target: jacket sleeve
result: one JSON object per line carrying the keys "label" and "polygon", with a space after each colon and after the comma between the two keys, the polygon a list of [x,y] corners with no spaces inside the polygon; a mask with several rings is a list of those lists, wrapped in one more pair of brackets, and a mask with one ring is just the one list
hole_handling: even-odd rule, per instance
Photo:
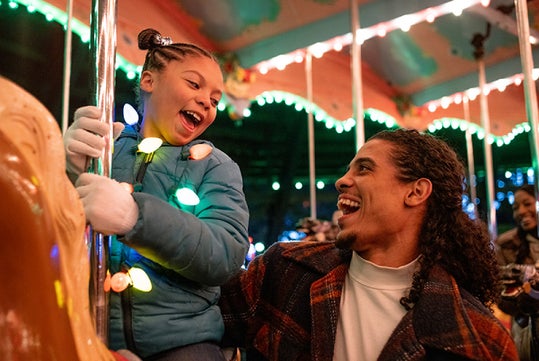
{"label": "jacket sleeve", "polygon": [[511,263],[515,263],[517,254],[520,241],[518,239],[517,233],[517,229],[515,228],[501,234],[495,241],[495,248],[497,259],[498,264],[502,266]]}
{"label": "jacket sleeve", "polygon": [[264,255],[256,257],[249,265],[247,270],[242,270],[221,287],[221,296],[219,300],[219,304],[225,325],[225,334],[222,341],[222,346],[248,347],[252,345],[253,340],[262,322],[258,310],[261,302],[260,297],[266,267],[265,260],[275,247],[270,247]]}
{"label": "jacket sleeve", "polygon": [[201,202],[190,213],[179,209],[166,202],[146,193],[134,193],[133,195],[139,208],[139,218],[134,228],[124,236],[123,242],[145,257],[194,281],[212,286],[221,285],[242,267],[249,246],[248,235],[248,210],[244,195],[241,174],[238,165],[230,160],[218,163],[207,170],[197,192]]}

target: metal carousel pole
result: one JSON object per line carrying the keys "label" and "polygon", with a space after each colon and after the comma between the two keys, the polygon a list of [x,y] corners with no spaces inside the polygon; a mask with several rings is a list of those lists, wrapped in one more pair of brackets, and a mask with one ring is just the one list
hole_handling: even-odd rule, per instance
{"label": "metal carousel pole", "polygon": [[[539,152],[539,133],[538,106],[535,82],[532,73],[534,65],[531,49],[529,24],[528,23],[528,14],[526,1],[519,0],[515,0],[517,20],[521,61],[523,70],[526,113],[531,128],[530,135],[530,144],[532,159],[532,163],[535,176],[535,188],[536,200],[538,199],[539,189],[539,162],[538,158]],[[539,221],[539,207],[537,207],[538,219]]]}
{"label": "metal carousel pole", "polygon": [[62,134],[64,135],[68,127],[69,113],[70,81],[71,73],[71,64],[72,42],[72,18],[73,4],[72,0],[68,0],[66,8],[67,18],[67,23],[65,37],[64,68],[63,66],[63,82],[62,113],[61,126]]}
{"label": "metal carousel pole", "polygon": [[[472,135],[469,126],[466,130],[465,135],[467,155],[468,167],[468,185],[470,193],[470,200],[473,205],[473,213],[476,219],[479,217],[477,209],[477,198],[476,183],[475,164],[474,157]],[[464,97],[463,102],[464,118],[468,123],[472,122],[470,120],[469,101],[468,97]]]}
{"label": "metal carousel pole", "polygon": [[315,169],[315,152],[313,108],[312,109],[313,99],[312,65],[312,55],[308,49],[307,51],[305,61],[306,84],[307,88],[307,95],[309,107],[307,112],[308,118],[308,138],[309,162],[310,196],[310,218],[315,219],[317,218],[317,211]]}
{"label": "metal carousel pole", "polygon": [[[532,161],[535,177],[534,185],[536,204],[536,216],[539,221],[539,163],[538,159],[539,147],[539,130],[537,97],[534,79],[532,75],[533,63],[531,48],[527,5],[525,0],[515,0],[516,17],[517,21],[521,63],[522,65],[524,80],[524,89],[526,112],[531,129],[529,138],[531,151]],[[537,360],[539,357],[539,316],[533,314],[530,318],[531,336],[531,343],[530,347],[531,359]]]}
{"label": "metal carousel pole", "polygon": [[494,177],[492,152],[491,141],[490,142],[491,132],[487,96],[485,93],[486,78],[484,56],[484,43],[490,34],[490,24],[488,24],[486,34],[475,34],[471,42],[475,49],[474,56],[478,65],[478,76],[480,93],[479,97],[481,112],[481,124],[484,130],[485,134],[483,142],[484,148],[486,179],[486,207],[488,226],[492,242],[497,237],[497,226],[496,209],[494,201],[495,200]]}
{"label": "metal carousel pole", "polygon": [[350,0],[350,10],[351,16],[350,18],[352,30],[351,58],[353,107],[353,115],[356,121],[356,131],[355,135],[356,139],[356,152],[362,147],[365,141],[364,116],[364,112],[362,88],[361,57],[361,39],[358,38],[360,29],[359,13],[357,0]]}
{"label": "metal carousel pole", "polygon": [[[102,109],[101,121],[109,125],[109,139],[111,140],[100,157],[93,159],[90,165],[90,172],[109,177],[111,176],[111,168],[113,137],[112,123],[113,124],[115,74],[117,4],[115,0],[92,0],[90,51],[95,70],[92,74],[92,88],[95,105]],[[108,292],[104,287],[108,272],[108,256],[110,237],[94,231],[90,225],[88,232],[88,238],[90,245],[90,264],[91,268],[90,281],[90,307],[94,320],[97,336],[107,345],[108,343],[109,296]]]}

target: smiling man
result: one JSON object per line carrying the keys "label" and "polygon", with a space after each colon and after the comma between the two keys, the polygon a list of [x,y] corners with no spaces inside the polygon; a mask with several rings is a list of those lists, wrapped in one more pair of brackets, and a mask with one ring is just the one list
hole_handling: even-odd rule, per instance
{"label": "smiling man", "polygon": [[340,229],[336,242],[277,243],[224,286],[220,304],[225,324],[225,344],[245,347],[247,360],[317,360],[321,361],[422,360],[518,360],[514,344],[508,332],[494,316],[489,308],[498,297],[498,268],[488,232],[484,224],[470,219],[462,209],[461,201],[464,188],[464,167],[453,150],[444,142],[432,136],[412,130],[399,129],[395,131],[383,131],[369,139],[349,164],[348,171],[335,183],[339,194],[337,205],[343,214],[338,221]]}

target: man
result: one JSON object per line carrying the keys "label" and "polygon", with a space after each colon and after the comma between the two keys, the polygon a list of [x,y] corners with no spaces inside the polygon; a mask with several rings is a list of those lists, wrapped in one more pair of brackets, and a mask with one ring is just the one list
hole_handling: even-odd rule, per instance
{"label": "man", "polygon": [[464,167],[453,150],[444,142],[432,136],[412,130],[399,129],[395,131],[382,131],[368,140],[351,162],[345,175],[336,182],[339,210],[344,213],[338,220],[340,231],[335,242],[278,243],[268,249],[265,254],[252,261],[248,268],[225,285],[220,303],[225,323],[225,343],[246,347],[248,360],[317,360],[323,361],[420,360],[518,360],[514,344],[508,332],[488,308],[498,297],[498,269],[486,226],[479,221],[472,220],[463,212],[461,202],[464,185]]}

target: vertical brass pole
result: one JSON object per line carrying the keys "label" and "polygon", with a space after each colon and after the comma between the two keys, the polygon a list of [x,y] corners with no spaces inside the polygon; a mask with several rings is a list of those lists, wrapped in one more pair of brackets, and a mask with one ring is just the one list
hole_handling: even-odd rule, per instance
{"label": "vertical brass pole", "polygon": [[537,218],[539,221],[539,162],[538,158],[539,152],[539,133],[538,106],[535,82],[532,73],[534,67],[530,40],[530,31],[529,27],[527,5],[526,1],[515,0],[520,51],[521,62],[523,70],[526,113],[531,130],[529,135],[531,155],[535,178],[535,191]]}
{"label": "vertical brass pole", "polygon": [[65,36],[64,53],[63,82],[62,113],[61,126],[62,134],[66,134],[65,133],[68,127],[69,113],[70,82],[71,72],[71,64],[72,42],[72,13],[73,7],[72,0],[68,0],[66,9],[67,17],[67,23]]}
{"label": "vertical brass pole", "polygon": [[479,85],[480,93],[479,97],[481,109],[481,123],[485,133],[484,140],[483,139],[485,158],[486,182],[486,199],[488,224],[492,241],[497,237],[497,223],[495,201],[494,176],[492,152],[491,144],[489,139],[491,134],[490,121],[487,98],[485,91],[486,78],[484,60],[482,58],[478,59],[479,73]]}
{"label": "vertical brass pole", "polygon": [[[477,205],[476,200],[477,199],[476,184],[475,163],[474,159],[473,148],[472,136],[469,126],[465,133],[467,155],[468,167],[468,182],[470,193],[471,202],[473,205],[473,211],[475,218],[479,217],[477,209]],[[467,97],[464,97],[463,102],[464,114],[464,118],[469,124],[470,122],[469,101]]]}
{"label": "vertical brass pole", "polygon": [[351,52],[352,87],[352,93],[353,115],[356,122],[356,153],[365,141],[363,100],[362,93],[362,84],[361,63],[360,40],[358,37],[360,28],[358,6],[358,0],[350,0],[351,26],[352,37]]}
{"label": "vertical brass pole", "polygon": [[[91,37],[90,50],[95,67],[92,80],[95,104],[102,110],[101,121],[109,124],[109,143],[100,157],[92,160],[91,171],[97,174],[109,177],[111,176],[111,167],[113,139],[112,125],[113,121],[115,74],[117,5],[115,0],[92,0],[91,27]],[[109,294],[103,289],[108,270],[108,252],[110,237],[96,232],[90,227],[88,234],[90,241],[90,264],[91,268],[90,283],[90,305],[95,323],[96,332],[99,338],[106,344],[108,343],[108,326],[109,304],[108,300]]]}
{"label": "vertical brass pole", "polygon": [[313,101],[312,66],[312,54],[308,50],[305,59],[305,68],[306,78],[307,94],[309,109],[307,109],[308,121],[308,135],[309,157],[309,175],[310,183],[309,181],[310,193],[310,216],[313,220],[317,218],[316,190],[315,169],[314,127],[313,111],[312,107]]}

